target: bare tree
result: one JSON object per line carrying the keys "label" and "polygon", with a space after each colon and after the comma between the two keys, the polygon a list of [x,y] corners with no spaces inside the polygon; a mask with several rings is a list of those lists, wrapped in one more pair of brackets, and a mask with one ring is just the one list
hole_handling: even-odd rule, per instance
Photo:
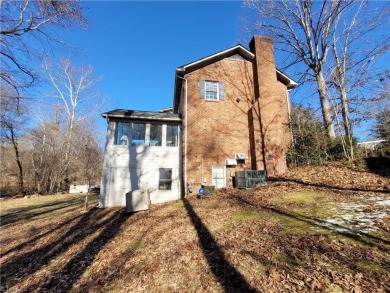
{"label": "bare tree", "polygon": [[63,131],[63,142],[61,156],[58,160],[61,164],[58,182],[59,184],[67,174],[70,161],[71,151],[73,147],[75,127],[79,124],[90,118],[92,115],[96,114],[102,105],[103,101],[96,91],[95,86],[98,79],[93,76],[93,70],[92,66],[82,66],[78,67],[71,64],[70,60],[64,59],[60,62],[58,70],[53,70],[46,63],[46,68],[49,79],[54,89],[53,93],[50,96],[55,99],[55,103],[60,117],[65,123]]}
{"label": "bare tree", "polygon": [[328,63],[329,73],[329,82],[330,86],[335,88],[338,93],[340,101],[344,132],[347,137],[352,140],[352,128],[349,114],[357,108],[352,105],[352,109],[350,109],[350,101],[353,101],[353,93],[356,89],[373,88],[371,87],[380,88],[389,72],[388,67],[381,67],[381,63],[375,61],[389,51],[390,47],[390,35],[385,32],[389,29],[390,16],[389,3],[375,3],[375,7],[370,1],[358,1],[355,6],[349,8],[349,16],[348,21],[340,15],[336,20],[332,35],[331,57]]}
{"label": "bare tree", "polygon": [[322,112],[323,121],[329,137],[334,138],[335,134],[330,104],[328,98],[328,92],[325,73],[325,66],[332,42],[332,35],[336,22],[341,16],[346,14],[349,8],[354,4],[353,0],[344,1],[340,0],[330,1],[317,1],[307,0],[303,1],[271,0],[264,1],[256,0],[252,1],[244,1],[244,6],[249,8],[256,12],[255,30],[274,39],[276,49],[286,53],[285,68],[298,64],[305,64],[306,68],[301,74],[301,81],[312,77],[316,83]]}
{"label": "bare tree", "polygon": [[24,188],[23,167],[20,155],[19,144],[19,136],[23,134],[24,126],[27,118],[25,114],[26,114],[26,109],[19,104],[16,100],[11,98],[9,93],[12,92],[12,88],[3,89],[4,95],[2,95],[0,102],[0,115],[1,137],[2,141],[5,141],[11,144],[13,149],[14,159],[18,168],[18,189],[19,193],[24,193]]}
{"label": "bare tree", "polygon": [[14,98],[19,98],[24,90],[37,82],[38,75],[34,69],[34,61],[39,61],[45,50],[52,44],[61,42],[55,38],[55,34],[51,29],[58,28],[85,27],[86,23],[81,13],[84,7],[76,0],[63,1],[45,0],[33,0],[35,1],[24,0],[14,1],[4,0],[0,2],[1,15],[0,20],[0,53],[1,57],[0,78],[2,89],[6,85],[13,88]]}

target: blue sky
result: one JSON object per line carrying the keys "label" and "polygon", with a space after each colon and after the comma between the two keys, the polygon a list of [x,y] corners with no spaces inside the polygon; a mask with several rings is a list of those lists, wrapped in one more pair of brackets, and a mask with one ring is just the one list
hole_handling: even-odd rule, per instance
{"label": "blue sky", "polygon": [[182,1],[167,2],[163,1],[152,2],[118,1],[113,2],[101,1],[90,1],[86,3],[89,8],[85,13],[90,25],[89,32],[83,31],[67,32],[63,37],[69,43],[82,49],[84,53],[70,56],[72,60],[85,64],[90,64],[94,66],[96,75],[102,75],[102,79],[99,83],[101,94],[107,96],[110,102],[106,110],[121,108],[152,111],[172,106],[175,68],[185,64],[223,50],[239,43],[239,17],[241,2],[237,1],[192,2]]}
{"label": "blue sky", "polygon": [[[88,1],[84,3],[89,8],[84,12],[90,27],[89,31],[61,31],[58,37],[81,50],[81,52],[63,51],[57,53],[70,58],[75,63],[93,66],[95,75],[103,77],[98,84],[100,93],[107,98],[108,104],[103,108],[102,112],[118,108],[155,111],[159,109],[172,106],[175,68],[228,48],[239,43],[248,48],[251,36],[243,33],[240,18],[245,12],[240,1]],[[293,100],[307,102],[316,105],[317,100],[307,96],[308,92],[299,87],[293,94]],[[106,122],[96,114],[96,120],[100,129],[104,134],[106,127]],[[357,135],[364,139],[364,132],[354,131]],[[276,55],[277,66],[281,59]],[[290,71],[285,73],[294,79]]]}

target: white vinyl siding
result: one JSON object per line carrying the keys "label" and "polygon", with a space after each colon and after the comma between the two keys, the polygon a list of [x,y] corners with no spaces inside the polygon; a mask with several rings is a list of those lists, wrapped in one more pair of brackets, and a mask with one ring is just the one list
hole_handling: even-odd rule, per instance
{"label": "white vinyl siding", "polygon": [[[151,146],[142,144],[132,145],[115,145],[114,141],[115,133],[109,129],[115,130],[114,122],[110,122],[105,152],[101,186],[100,205],[102,207],[126,206],[126,193],[135,190],[148,190],[150,193],[150,199],[152,204],[166,202],[180,199],[181,192],[180,183],[180,154],[179,129],[179,125],[167,124],[154,124],[162,127],[156,130],[157,135],[151,134],[151,124],[145,123],[145,143],[152,144],[155,136],[162,139],[158,139],[160,146]],[[170,170],[170,188],[160,189],[160,169]],[[167,135],[169,127],[172,127],[174,135]],[[172,143],[168,143],[169,136],[175,139]],[[138,137],[142,141],[142,128]],[[166,183],[164,187],[169,187]]]}

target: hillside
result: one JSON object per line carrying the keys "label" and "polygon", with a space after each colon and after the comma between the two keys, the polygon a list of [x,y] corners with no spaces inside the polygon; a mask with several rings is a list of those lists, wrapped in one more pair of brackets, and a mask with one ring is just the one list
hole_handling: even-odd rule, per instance
{"label": "hillside", "polygon": [[31,199],[5,199],[1,208],[1,292],[25,291],[88,292],[288,292],[388,292],[390,288],[390,251],[389,178],[371,173],[349,169],[337,164],[324,167],[306,167],[291,169],[284,177],[274,178],[265,186],[250,190],[221,189],[209,198],[197,199],[195,193],[180,201],[162,205],[154,205],[148,211],[129,214],[122,209],[101,209],[91,208],[86,212],[82,209],[83,196],[43,197]]}

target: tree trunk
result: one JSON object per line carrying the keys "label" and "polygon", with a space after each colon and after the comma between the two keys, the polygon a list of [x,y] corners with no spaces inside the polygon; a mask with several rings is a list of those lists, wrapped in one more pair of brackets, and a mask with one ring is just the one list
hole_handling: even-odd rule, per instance
{"label": "tree trunk", "polygon": [[18,166],[19,173],[18,178],[19,193],[24,194],[23,171],[22,165],[20,160],[19,151],[17,140],[12,125],[10,128],[11,139],[15,153],[15,159]]}
{"label": "tree trunk", "polygon": [[327,100],[327,95],[326,84],[322,71],[318,71],[317,73],[316,71],[316,78],[318,87],[318,91],[320,99],[322,112],[323,119],[325,128],[329,137],[329,138],[333,139],[336,137],[333,122],[331,115],[331,112],[328,99]]}

